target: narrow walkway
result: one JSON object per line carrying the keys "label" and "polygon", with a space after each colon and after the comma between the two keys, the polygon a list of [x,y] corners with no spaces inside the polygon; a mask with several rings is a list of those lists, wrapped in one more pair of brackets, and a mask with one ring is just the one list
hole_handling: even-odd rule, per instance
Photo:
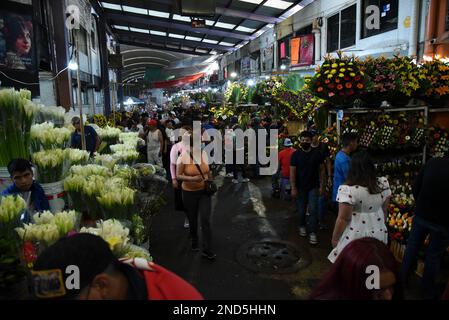
{"label": "narrow walkway", "polygon": [[[213,215],[212,222],[214,250],[217,254],[217,259],[213,262],[202,259],[200,253],[191,252],[188,230],[183,228],[184,214],[173,210],[173,194],[169,192],[167,204],[154,219],[150,250],[156,262],[180,275],[195,286],[207,299],[306,299],[312,288],[330,265],[326,258],[330,250],[330,231],[320,232],[319,236],[320,244],[312,248],[304,238],[299,238],[297,218],[294,212],[293,203],[271,198],[271,181],[268,177],[245,184],[234,184],[228,179],[219,176],[216,181],[220,187],[213,200]],[[236,254],[243,245],[251,241],[266,239],[267,238],[287,241],[294,244],[308,263],[306,267],[294,273],[286,274],[266,274],[256,273],[242,266],[236,259]]]}

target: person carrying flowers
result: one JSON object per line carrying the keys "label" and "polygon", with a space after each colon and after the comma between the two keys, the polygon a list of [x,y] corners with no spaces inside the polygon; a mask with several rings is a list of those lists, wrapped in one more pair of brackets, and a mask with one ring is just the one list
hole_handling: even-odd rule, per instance
{"label": "person carrying flowers", "polygon": [[14,183],[1,193],[1,196],[15,195],[19,195],[26,201],[26,210],[21,219],[25,222],[29,222],[31,217],[35,212],[39,212],[51,209],[50,208],[48,200],[45,195],[44,191],[40,184],[33,180],[33,176],[32,165],[30,161],[23,159],[14,159],[9,163],[7,168],[13,182]]}

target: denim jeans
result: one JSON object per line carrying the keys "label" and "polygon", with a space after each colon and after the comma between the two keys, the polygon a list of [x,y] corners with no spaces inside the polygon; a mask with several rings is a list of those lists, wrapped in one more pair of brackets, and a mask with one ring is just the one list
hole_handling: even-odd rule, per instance
{"label": "denim jeans", "polygon": [[211,240],[212,236],[211,225],[211,197],[205,194],[203,190],[199,191],[187,191],[183,190],[182,192],[183,202],[186,209],[189,221],[190,227],[190,234],[193,242],[198,243],[198,217],[200,217],[201,230],[202,236],[202,244],[203,250],[211,250]]}
{"label": "denim jeans", "polygon": [[309,233],[317,233],[318,215],[318,206],[319,190],[320,189],[316,188],[306,192],[298,189],[297,206],[299,217],[299,223],[300,227],[306,227],[306,216],[307,208],[309,208],[310,217],[309,218]]}
{"label": "denim jeans", "polygon": [[439,273],[441,263],[441,259],[446,249],[449,245],[449,229],[440,226],[425,220],[417,216],[413,217],[413,223],[411,232],[408,241],[402,266],[402,275],[406,283],[411,269],[417,261],[419,252],[426,238],[430,233],[430,241],[425,254],[425,263],[422,281],[422,287],[426,299],[432,299],[437,298],[437,294],[435,286],[435,281]]}
{"label": "denim jeans", "polygon": [[324,218],[327,212],[327,197],[324,195],[320,196],[319,195],[318,206],[318,213],[319,211],[318,218],[319,222],[323,224],[324,222]]}

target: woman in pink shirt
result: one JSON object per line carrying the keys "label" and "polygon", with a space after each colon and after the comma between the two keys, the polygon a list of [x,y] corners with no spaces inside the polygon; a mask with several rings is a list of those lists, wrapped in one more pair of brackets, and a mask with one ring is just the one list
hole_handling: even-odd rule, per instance
{"label": "woman in pink shirt", "polygon": [[[192,132],[192,128],[188,126],[185,126],[180,129],[178,140],[179,142],[173,145],[170,154],[170,169],[175,198],[175,210],[179,211],[183,211],[186,215],[184,226],[185,228],[189,228],[189,219],[188,221],[186,210],[183,204],[182,198],[181,181],[178,181],[176,174],[176,164],[179,157],[186,149],[185,143],[189,143],[190,140],[189,137]],[[187,134],[187,140],[182,138]]]}

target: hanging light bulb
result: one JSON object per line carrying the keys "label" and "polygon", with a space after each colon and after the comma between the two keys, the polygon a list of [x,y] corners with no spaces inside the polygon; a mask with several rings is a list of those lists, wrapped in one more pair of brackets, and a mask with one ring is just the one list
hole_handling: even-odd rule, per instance
{"label": "hanging light bulb", "polygon": [[69,69],[75,71],[78,69],[78,65],[76,61],[72,60],[70,60],[68,66]]}

